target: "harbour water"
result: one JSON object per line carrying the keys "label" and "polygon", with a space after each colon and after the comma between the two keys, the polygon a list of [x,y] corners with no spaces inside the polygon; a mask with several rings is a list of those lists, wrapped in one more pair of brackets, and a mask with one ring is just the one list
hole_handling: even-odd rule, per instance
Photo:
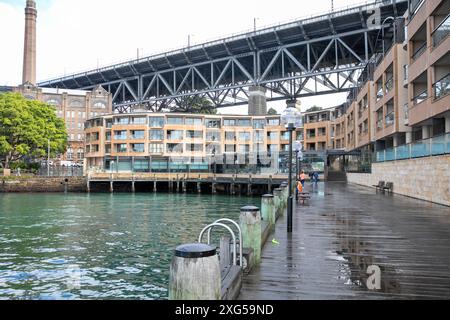
{"label": "harbour water", "polygon": [[251,204],[260,206],[260,198],[201,195],[160,194],[6,194],[0,194],[0,299],[160,299],[168,299],[169,267],[174,248],[179,244],[195,242],[202,228],[217,219],[224,217],[238,220],[240,207]]}

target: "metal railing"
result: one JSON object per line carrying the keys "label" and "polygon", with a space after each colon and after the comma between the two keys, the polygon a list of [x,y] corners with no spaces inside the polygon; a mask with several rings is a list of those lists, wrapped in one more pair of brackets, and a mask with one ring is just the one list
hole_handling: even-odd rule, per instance
{"label": "metal railing", "polygon": [[444,40],[445,40],[450,33],[450,13],[435,29],[432,33],[433,45],[433,47],[437,47]]}
{"label": "metal railing", "polygon": [[412,99],[414,105],[420,104],[428,98],[428,91],[426,88],[425,90],[414,97]]}
{"label": "metal railing", "polygon": [[425,51],[427,47],[427,43],[426,41],[418,48],[417,49],[414,53],[413,52],[412,59],[413,61],[417,60]]}
{"label": "metal railing", "polygon": [[428,157],[441,155],[450,154],[450,132],[445,134],[428,139],[418,141],[408,144],[386,149],[376,152],[376,162],[381,162],[401,160],[425,157]]}
{"label": "metal railing", "polygon": [[450,73],[448,74],[433,84],[434,96],[435,99],[438,99],[449,94],[450,92]]}

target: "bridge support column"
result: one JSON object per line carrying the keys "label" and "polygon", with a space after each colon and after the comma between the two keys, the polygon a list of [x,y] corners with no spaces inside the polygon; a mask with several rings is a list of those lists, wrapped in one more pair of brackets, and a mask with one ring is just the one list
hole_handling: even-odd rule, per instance
{"label": "bridge support column", "polygon": [[264,87],[258,86],[253,86],[249,88],[249,101],[248,114],[252,116],[263,116],[267,115],[267,106],[266,91],[267,91]]}

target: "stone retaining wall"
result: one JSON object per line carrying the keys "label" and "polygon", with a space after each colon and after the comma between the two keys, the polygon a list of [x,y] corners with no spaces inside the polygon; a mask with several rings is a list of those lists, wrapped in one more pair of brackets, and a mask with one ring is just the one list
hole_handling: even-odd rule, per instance
{"label": "stone retaining wall", "polygon": [[450,207],[450,155],[442,156],[378,163],[372,165],[372,174],[347,173],[347,178],[349,183],[357,184],[367,186],[377,185],[379,181],[394,182],[394,193],[445,205]]}
{"label": "stone retaining wall", "polygon": [[87,192],[86,179],[83,177],[57,177],[53,178],[42,177],[38,177],[19,179],[3,179],[0,176],[0,192],[6,193],[11,192],[23,193],[30,192],[62,192],[66,191],[66,185],[68,192]]}

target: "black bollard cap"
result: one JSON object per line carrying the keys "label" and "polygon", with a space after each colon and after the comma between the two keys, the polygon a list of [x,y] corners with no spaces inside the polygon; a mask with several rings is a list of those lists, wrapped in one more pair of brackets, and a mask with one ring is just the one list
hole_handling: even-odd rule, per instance
{"label": "black bollard cap", "polygon": [[182,245],[176,248],[175,251],[175,255],[176,257],[187,258],[199,258],[210,257],[216,255],[217,251],[214,247],[201,243],[195,243],[191,244],[188,244]]}
{"label": "black bollard cap", "polygon": [[266,194],[261,197],[266,198],[272,198],[275,196],[271,194]]}
{"label": "black bollard cap", "polygon": [[240,209],[241,212],[257,212],[261,210],[257,207],[253,206],[245,206]]}

